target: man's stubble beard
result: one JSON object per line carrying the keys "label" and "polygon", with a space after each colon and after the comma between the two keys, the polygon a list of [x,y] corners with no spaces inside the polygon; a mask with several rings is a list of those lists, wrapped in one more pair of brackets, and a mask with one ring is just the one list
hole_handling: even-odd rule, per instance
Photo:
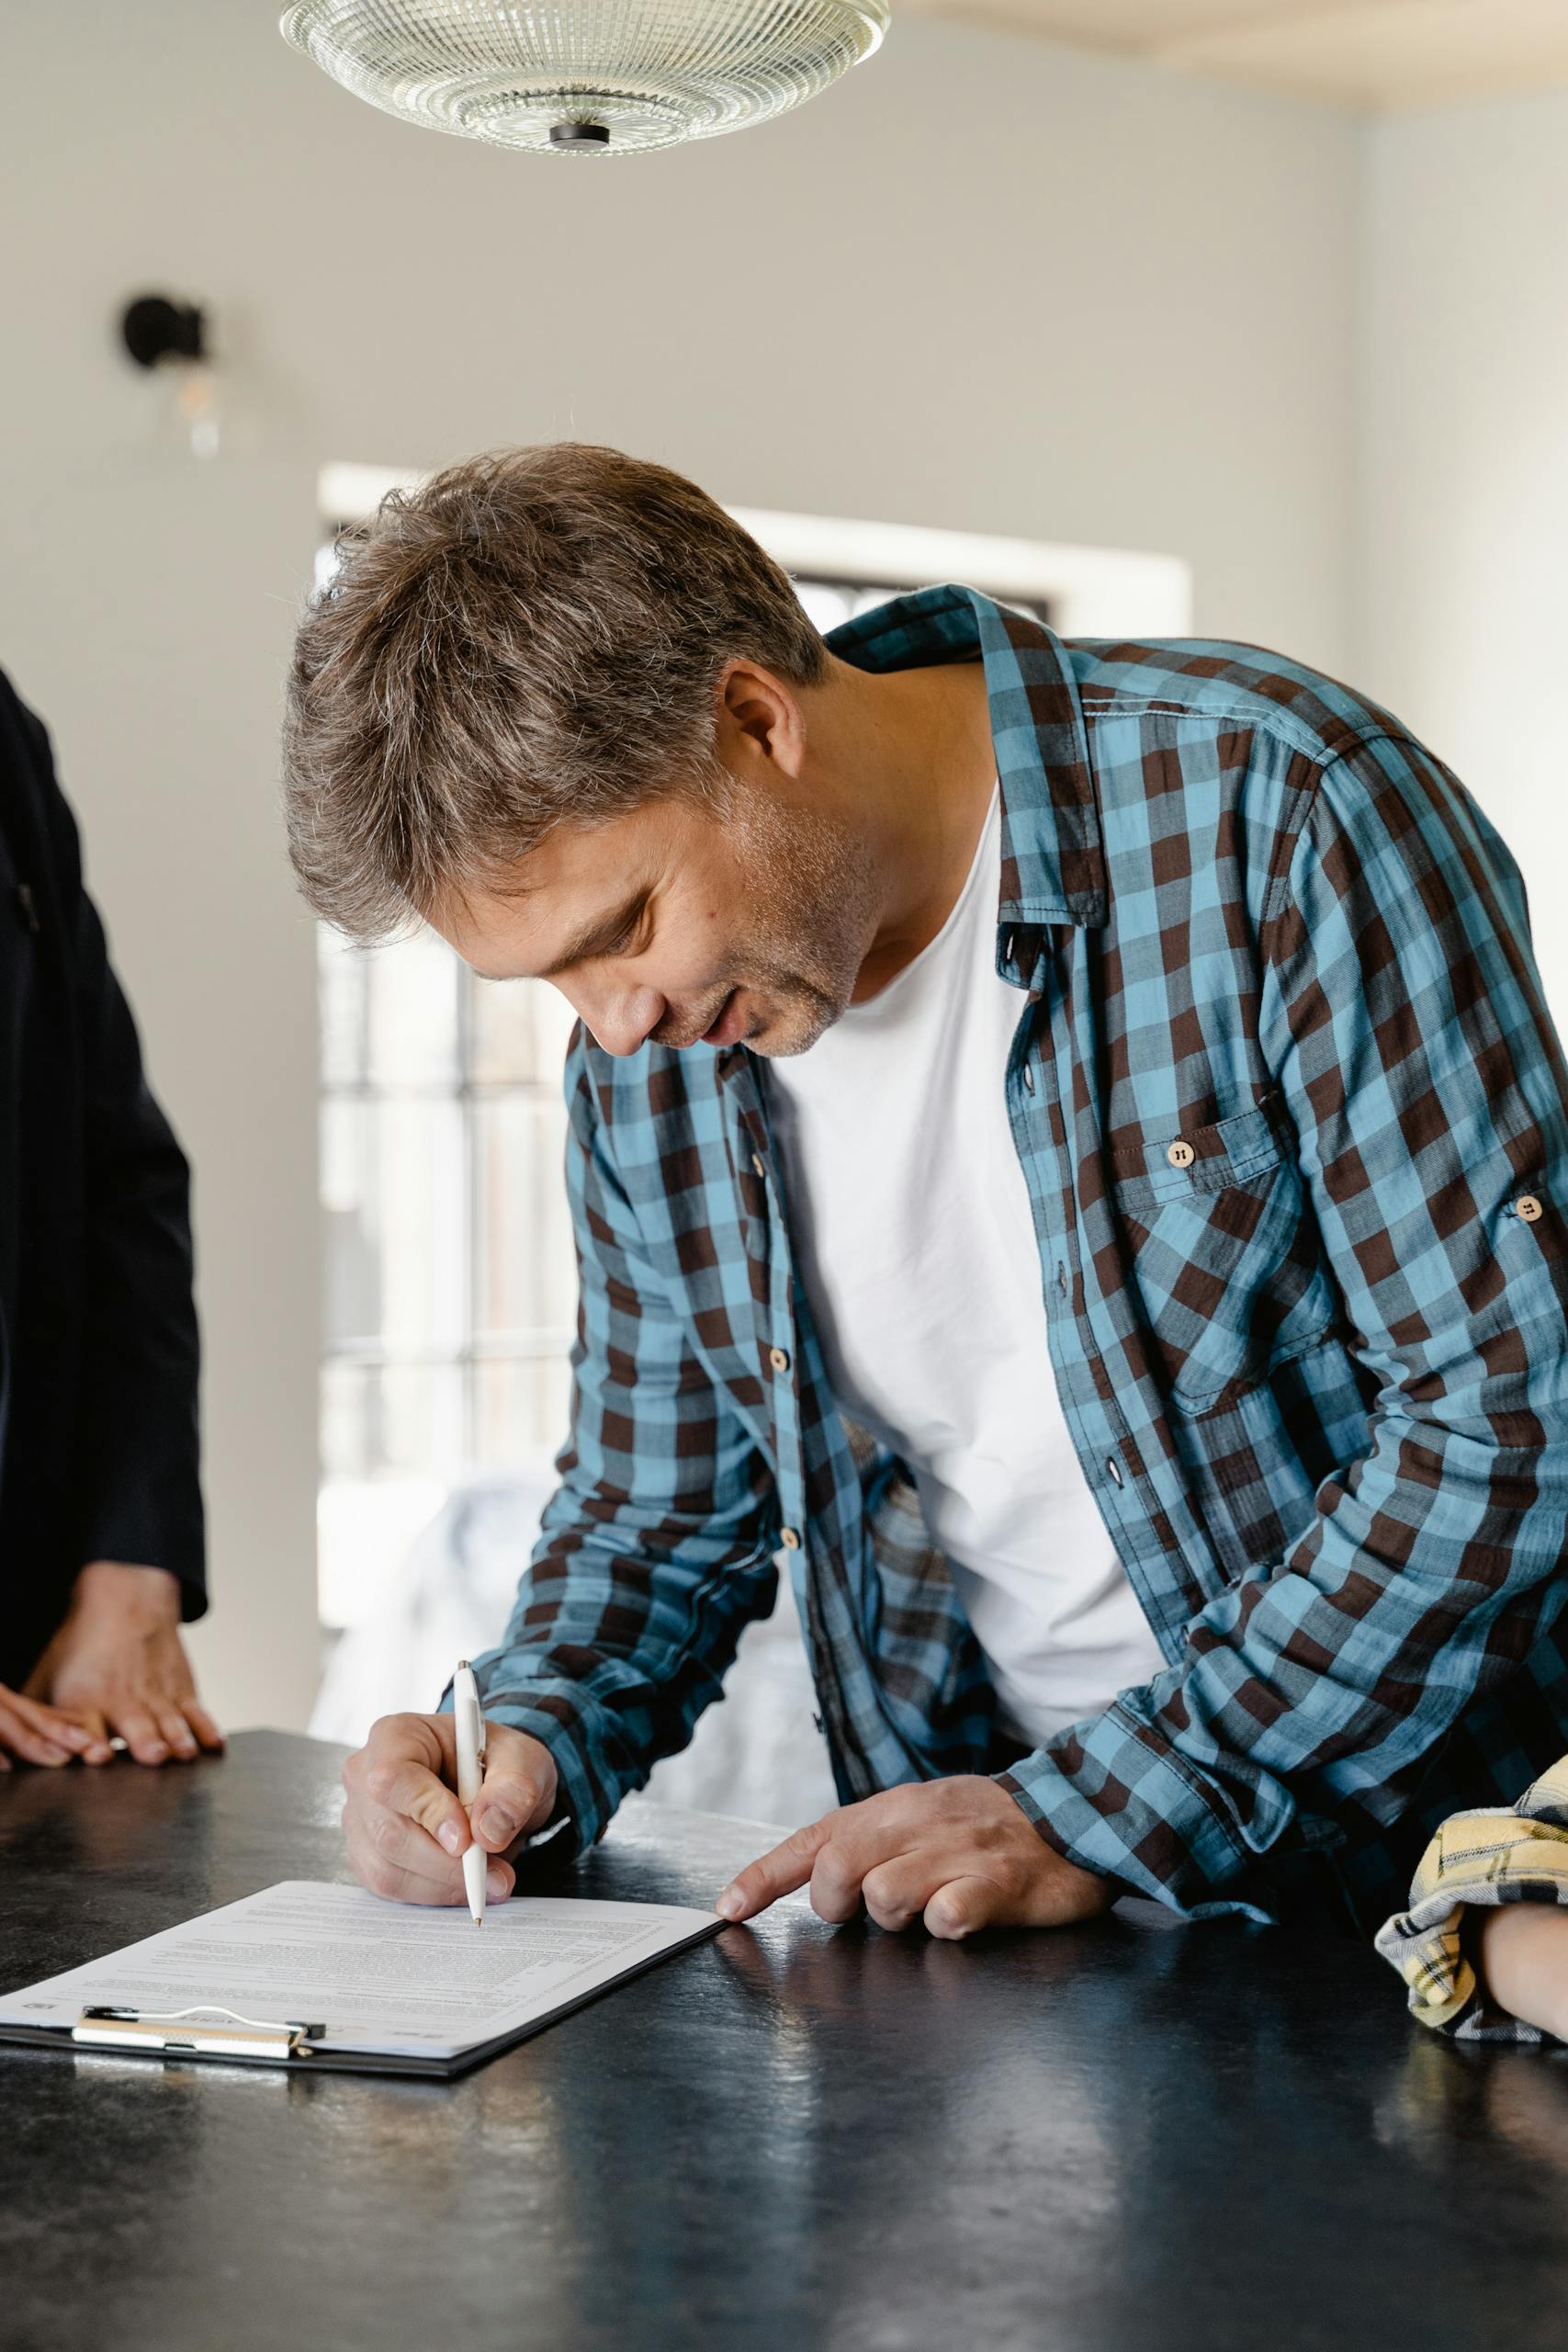
{"label": "man's stubble beard", "polygon": [[734,807],[728,820],[736,836],[737,859],[750,881],[753,929],[744,970],[734,984],[770,1001],[773,1015],[751,1049],[771,1059],[805,1053],[849,1008],[862,963],[874,940],[878,911],[876,877],[863,843],[851,828],[833,819],[763,801]]}

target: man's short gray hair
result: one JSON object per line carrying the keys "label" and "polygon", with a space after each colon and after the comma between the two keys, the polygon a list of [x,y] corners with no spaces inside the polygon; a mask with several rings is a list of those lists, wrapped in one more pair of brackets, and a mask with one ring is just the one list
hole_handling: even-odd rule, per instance
{"label": "man's short gray hair", "polygon": [[731,659],[749,659],[797,687],[819,682],[829,657],[784,571],[717,503],[679,474],[606,447],[561,443],[485,453],[440,472],[413,492],[392,492],[369,521],[342,534],[336,574],[300,623],[288,684],[284,738],[284,781],[290,859],[308,901],[319,915],[362,941],[387,936],[428,913],[448,893],[503,885],[508,870],[559,824],[605,822],[661,794],[712,792],[717,682]]}

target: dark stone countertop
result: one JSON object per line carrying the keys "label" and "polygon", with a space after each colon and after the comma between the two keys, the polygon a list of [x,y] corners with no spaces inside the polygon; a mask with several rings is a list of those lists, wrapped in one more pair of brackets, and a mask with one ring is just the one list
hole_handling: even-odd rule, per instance
{"label": "dark stone countertop", "polygon": [[[1136,1905],[1086,1928],[948,1945],[818,1923],[800,1899],[668,1962],[456,2083],[208,2066],[0,2047],[0,2347],[17,2352],[253,2352],[253,2347],[800,2347],[800,2352],[1338,2352],[1560,2351],[1568,2341],[1568,2052],[1455,2050],[1410,2025],[1393,1974],[1355,1942],[1224,1925],[1182,1928]],[[345,1877],[337,1835],[339,1750],[289,1736],[239,1736],[223,1760],[148,1773],[130,1764],[0,1779],[0,1980],[10,1986],[53,1973],[284,1877]],[[633,1804],[570,1883],[593,1894],[706,1904],[769,1837],[748,1824]]]}

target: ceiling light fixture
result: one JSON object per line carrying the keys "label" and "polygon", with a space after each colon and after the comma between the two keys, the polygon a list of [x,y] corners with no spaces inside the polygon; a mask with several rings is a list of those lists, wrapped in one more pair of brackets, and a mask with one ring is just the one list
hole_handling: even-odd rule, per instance
{"label": "ceiling light fixture", "polygon": [[888,22],[887,0],[299,0],[281,17],[283,35],[352,93],[402,119],[501,146],[553,153],[608,154],[643,151],[735,130],[773,117],[817,95],[879,46]]}

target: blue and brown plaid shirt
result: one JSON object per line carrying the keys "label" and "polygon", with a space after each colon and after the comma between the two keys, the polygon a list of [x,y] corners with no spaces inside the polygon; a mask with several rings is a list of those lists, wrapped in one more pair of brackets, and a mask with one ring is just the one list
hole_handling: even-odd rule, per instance
{"label": "blue and brown plaid shirt", "polygon": [[1563,1557],[1568,1490],[1568,1075],[1541,998],[1519,878],[1505,846],[1455,779],[1391,716],[1308,669],[1233,644],[1070,642],[959,586],[903,597],[835,631],[833,652],[868,671],[984,658],[1000,784],[1004,848],[996,967],[1020,998],[1006,1099],[1031,1200],[1055,1379],[1084,1472],[1168,1663],[1021,1760],[998,1747],[987,1670],[901,1464],[845,1427],[829,1390],[797,1269],[769,1119],[766,1065],[741,1048],[604,1054],[580,1030],[568,1057],[569,1175],[582,1279],[571,1440],[505,1640],[479,1666],[488,1713],[547,1740],[584,1844],[717,1696],[741,1629],[771,1608],[781,1551],[792,1575],[839,1786],[847,1800],[917,1778],[994,1770],[1046,1839],[1073,1860],[1193,1916],[1236,1908],[1276,1917],[1331,1888],[1370,1923],[1396,1901],[1436,1821],[1460,1805],[1509,1801],[1568,1744]]}

